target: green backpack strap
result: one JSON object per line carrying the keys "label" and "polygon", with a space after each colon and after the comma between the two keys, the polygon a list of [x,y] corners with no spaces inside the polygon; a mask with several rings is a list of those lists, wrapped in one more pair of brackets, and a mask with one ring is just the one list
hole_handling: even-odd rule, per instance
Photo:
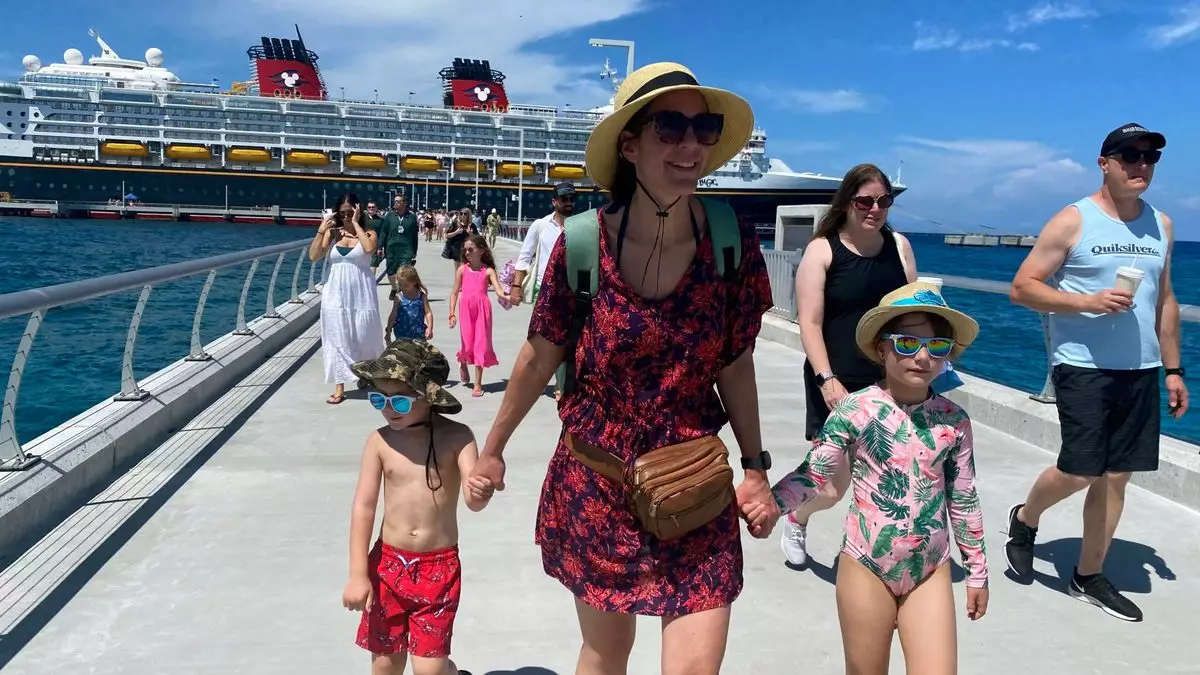
{"label": "green backpack strap", "polygon": [[564,393],[570,393],[576,389],[575,356],[576,348],[584,327],[591,313],[591,303],[598,291],[599,243],[599,226],[596,208],[570,216],[564,222],[564,232],[566,252],[567,280],[576,300],[576,311],[569,328],[564,352],[563,375],[561,385]]}
{"label": "green backpack strap", "polygon": [[699,198],[705,210],[713,245],[714,256],[720,277],[727,282],[735,278],[741,262],[741,234],[736,214],[727,202],[707,197]]}

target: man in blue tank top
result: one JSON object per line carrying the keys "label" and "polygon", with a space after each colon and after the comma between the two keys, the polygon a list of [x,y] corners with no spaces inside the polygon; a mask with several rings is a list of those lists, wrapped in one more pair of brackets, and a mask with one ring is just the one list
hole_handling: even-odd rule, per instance
{"label": "man in blue tank top", "polygon": [[1174,232],[1168,216],[1140,199],[1149,186],[1166,140],[1164,136],[1131,122],[1111,132],[1103,142],[1098,161],[1104,180],[1099,191],[1064,208],[1044,226],[1034,247],[1013,279],[1011,301],[1048,314],[1052,372],[1062,439],[1057,465],[1042,472],[1024,502],[1011,507],[1006,555],[1010,571],[1026,579],[1033,573],[1034,543],[1041,515],[1052,506],[1086,487],[1081,553],[1069,587],[1070,594],[1126,621],[1141,621],[1142,611],[1103,576],[1103,564],[1123,509],[1126,487],[1133,472],[1158,470],[1160,429],[1160,369],[1165,372],[1171,414],[1178,419],[1186,412],[1189,400],[1180,359],[1180,315],[1169,272]]}

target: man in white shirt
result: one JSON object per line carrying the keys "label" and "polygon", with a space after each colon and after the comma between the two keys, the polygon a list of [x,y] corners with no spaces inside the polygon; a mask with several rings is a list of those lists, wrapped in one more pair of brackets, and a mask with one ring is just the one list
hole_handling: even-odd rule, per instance
{"label": "man in white shirt", "polygon": [[[536,250],[537,261],[532,298],[535,302],[541,282],[545,274],[552,251],[564,229],[565,219],[572,215],[576,193],[573,184],[564,182],[555,186],[554,196],[552,200],[553,212],[533,222],[526,234],[522,248],[514,266],[514,276],[510,294],[510,301],[515,305],[520,305],[523,295],[523,283],[530,268]],[[555,400],[561,400],[564,368],[561,364],[555,376]]]}
{"label": "man in white shirt", "polygon": [[554,211],[532,223],[525,237],[521,251],[514,265],[514,277],[510,294],[510,300],[515,306],[522,302],[522,287],[536,251],[537,263],[536,274],[532,299],[536,300],[538,288],[545,273],[552,250],[563,231],[565,219],[572,215],[576,193],[573,185],[565,182],[556,185],[552,202]]}

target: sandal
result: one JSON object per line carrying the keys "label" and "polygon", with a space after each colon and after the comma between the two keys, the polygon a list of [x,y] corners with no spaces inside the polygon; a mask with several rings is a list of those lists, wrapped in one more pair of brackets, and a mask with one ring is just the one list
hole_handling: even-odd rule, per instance
{"label": "sandal", "polygon": [[472,393],[472,397],[481,397],[484,395],[484,391],[481,389],[475,389]]}
{"label": "sandal", "polygon": [[329,396],[326,401],[328,404],[335,405],[339,404],[345,400],[345,395],[335,395],[337,394]]}

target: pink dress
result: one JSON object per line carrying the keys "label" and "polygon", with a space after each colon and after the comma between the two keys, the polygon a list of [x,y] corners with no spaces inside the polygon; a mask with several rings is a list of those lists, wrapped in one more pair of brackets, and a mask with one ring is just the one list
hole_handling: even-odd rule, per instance
{"label": "pink dress", "polygon": [[917,405],[901,405],[876,384],[845,397],[830,414],[805,461],[776,484],[772,490],[783,512],[790,512],[812,500],[842,464],[853,461],[853,498],[847,518],[842,552],[855,559],[877,575],[898,597],[907,593],[949,559],[951,534],[957,541],[969,587],[987,588],[988,576],[982,512],[976,488],[971,421],[961,407],[938,394]]}
{"label": "pink dress", "polygon": [[492,342],[492,309],[488,291],[490,284],[488,274],[490,268],[482,267],[478,270],[472,270],[470,265],[462,265],[462,279],[457,311],[457,317],[460,329],[461,346],[457,356],[458,362],[476,366],[487,367],[498,365]]}

